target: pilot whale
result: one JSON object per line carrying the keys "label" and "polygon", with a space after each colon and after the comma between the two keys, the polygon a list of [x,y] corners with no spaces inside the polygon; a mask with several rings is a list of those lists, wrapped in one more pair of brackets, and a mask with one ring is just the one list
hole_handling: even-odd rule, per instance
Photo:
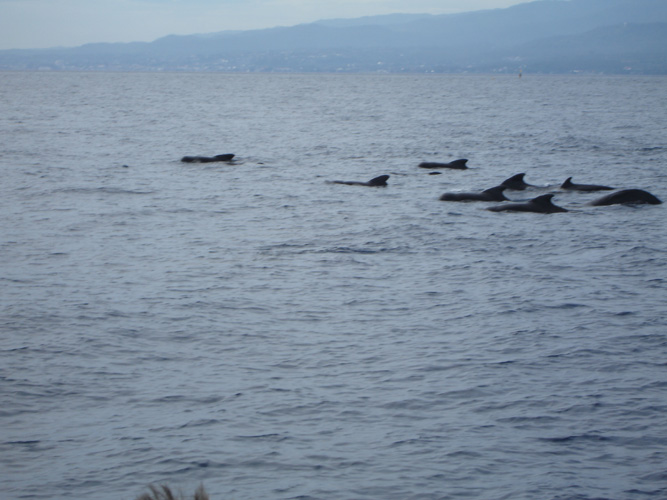
{"label": "pilot whale", "polygon": [[435,162],[423,162],[419,164],[419,168],[432,169],[444,168],[453,169],[458,169],[462,170],[468,168],[466,164],[468,160],[466,159],[458,159],[447,163]]}
{"label": "pilot whale", "polygon": [[221,162],[225,162],[230,161],[234,158],[235,154],[221,154],[214,156],[210,157],[204,156],[185,156],[181,158],[181,162],[192,163],[200,163]]}
{"label": "pilot whale", "polygon": [[609,190],[613,190],[615,188],[609,186],[589,184],[577,184],[572,182],[572,177],[568,177],[563,183],[560,187],[562,189],[580,191],[590,192],[595,191]]}
{"label": "pilot whale", "polygon": [[340,181],[338,180],[329,182],[336,184],[352,185],[356,185],[374,187],[383,187],[387,186],[387,181],[390,176],[388,175],[383,175],[376,177],[367,182],[351,181]]}
{"label": "pilot whale", "polygon": [[508,188],[503,185],[490,188],[478,193],[445,193],[438,198],[442,201],[506,201],[509,199],[504,196],[503,191]]}
{"label": "pilot whale", "polygon": [[553,204],[551,200],[555,194],[545,194],[532,199],[524,203],[513,203],[495,206],[487,209],[494,212],[507,211],[527,212],[546,213],[567,212],[568,210]]}
{"label": "pilot whale", "polygon": [[591,202],[591,205],[596,206],[606,206],[616,204],[660,204],[663,202],[652,194],[646,191],[639,189],[626,189],[609,194]]}
{"label": "pilot whale", "polygon": [[527,187],[532,186],[525,182],[524,179],[525,173],[521,173],[513,176],[505,180],[500,185],[504,186],[509,189],[516,190],[523,190]]}

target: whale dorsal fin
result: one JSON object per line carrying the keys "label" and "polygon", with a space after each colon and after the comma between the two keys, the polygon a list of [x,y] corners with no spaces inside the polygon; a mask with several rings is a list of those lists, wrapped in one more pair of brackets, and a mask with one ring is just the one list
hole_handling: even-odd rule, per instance
{"label": "whale dorsal fin", "polygon": [[523,179],[526,173],[521,173],[513,176],[503,181],[501,185],[507,186],[510,189],[520,190],[524,190],[527,185]]}
{"label": "whale dorsal fin", "polygon": [[453,166],[466,167],[466,162],[467,164],[468,159],[458,159],[450,162],[449,164]]}
{"label": "whale dorsal fin", "polygon": [[547,194],[539,196],[530,200],[530,202],[545,205],[543,204],[550,205],[553,203],[551,201],[554,196],[554,194],[550,193],[551,194]]}
{"label": "whale dorsal fin", "polygon": [[499,185],[482,191],[482,193],[487,194],[488,194],[494,197],[498,200],[505,200],[509,199],[504,196],[504,190],[508,188],[507,187],[502,185]]}
{"label": "whale dorsal fin", "polygon": [[214,156],[214,158],[219,161],[231,161],[234,157],[236,155],[232,154],[221,154]]}
{"label": "whale dorsal fin", "polygon": [[517,174],[505,180],[507,181],[504,182],[513,181],[523,181],[523,179],[525,175],[525,173],[519,173],[521,174]]}
{"label": "whale dorsal fin", "polygon": [[542,211],[545,213],[568,212],[568,210],[559,206],[553,204],[551,200],[554,196],[554,193],[550,193],[532,199],[528,202],[538,206],[540,211]]}
{"label": "whale dorsal fin", "polygon": [[572,185],[572,177],[568,177],[563,183],[561,186],[561,188],[566,188]]}
{"label": "whale dorsal fin", "polygon": [[388,180],[390,176],[388,175],[384,175],[373,178],[368,183],[369,186],[386,186],[387,184],[387,180]]}

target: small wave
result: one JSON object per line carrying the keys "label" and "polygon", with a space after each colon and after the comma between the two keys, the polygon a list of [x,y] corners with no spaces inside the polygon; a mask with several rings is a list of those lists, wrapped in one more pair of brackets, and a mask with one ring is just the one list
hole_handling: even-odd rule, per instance
{"label": "small wave", "polygon": [[647,474],[641,477],[642,480],[651,481],[662,481],[667,482],[667,471],[661,471],[663,470],[648,474]]}
{"label": "small wave", "polygon": [[201,420],[197,420],[186,423],[180,426],[181,429],[195,427],[209,426],[211,425],[218,424],[220,421],[217,419],[199,419]]}
{"label": "small wave", "polygon": [[359,247],[339,246],[324,248],[316,248],[309,245],[302,245],[282,244],[273,246],[260,248],[261,253],[269,254],[274,253],[279,254],[283,253],[288,254],[296,254],[300,255],[307,254],[368,254],[366,255],[393,253],[408,253],[406,248],[398,247],[389,247],[369,248]]}
{"label": "small wave", "polygon": [[12,446],[14,445],[33,446],[40,443],[40,441],[38,440],[29,440],[25,441],[11,441],[3,443],[1,444],[4,445],[8,445]]}
{"label": "small wave", "polygon": [[561,303],[563,304],[552,305],[548,305],[542,306],[549,309],[561,309],[566,310],[590,307],[585,304],[573,303]]}
{"label": "small wave", "polygon": [[243,435],[232,438],[232,440],[247,441],[245,440],[256,441],[260,441],[281,442],[293,439],[288,436],[286,436],[276,433],[267,433],[269,434],[249,435]]}
{"label": "small wave", "polygon": [[405,253],[405,249],[398,247],[390,247],[370,248],[348,247],[332,247],[334,248],[322,249],[318,250],[317,253],[329,253],[352,254],[374,254],[397,253]]}
{"label": "small wave", "polygon": [[227,465],[209,461],[211,460],[192,461],[192,462],[173,459],[165,459],[157,463],[158,466],[165,467],[169,467],[169,472],[165,471],[161,473],[172,475],[177,474],[184,474],[193,470],[197,470],[202,468],[217,467],[224,467]]}
{"label": "small wave", "polygon": [[26,280],[11,278],[0,277],[0,282],[6,282],[20,284],[29,284],[33,283],[32,281],[28,280]]}
{"label": "small wave", "polygon": [[145,195],[154,193],[154,191],[146,191],[126,189],[114,187],[106,187],[88,188],[82,187],[84,188],[63,188],[54,190],[55,193],[92,194],[110,194],[114,195],[118,194],[125,195],[123,194],[132,195]]}
{"label": "small wave", "polygon": [[585,434],[566,436],[557,437],[541,438],[536,438],[540,441],[552,443],[558,443],[587,442],[606,442],[613,441],[615,438],[600,435],[598,434],[591,433],[589,434]]}
{"label": "small wave", "polygon": [[522,424],[531,423],[540,424],[556,422],[562,420],[558,417],[548,416],[519,416],[513,417],[500,418],[497,420],[499,423]]}

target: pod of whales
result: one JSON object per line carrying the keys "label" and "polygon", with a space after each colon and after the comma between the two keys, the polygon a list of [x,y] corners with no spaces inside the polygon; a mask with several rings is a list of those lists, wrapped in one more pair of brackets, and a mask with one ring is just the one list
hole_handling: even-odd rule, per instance
{"label": "pod of whales", "polygon": [[601,185],[589,184],[577,184],[572,182],[572,177],[568,177],[563,183],[560,187],[561,189],[578,191],[589,192],[607,190],[613,190],[614,188],[606,186]]}
{"label": "pod of whales", "polygon": [[468,160],[466,159],[458,159],[447,163],[433,162],[423,162],[419,164],[419,168],[432,169],[445,168],[449,169],[453,169],[464,170],[468,168],[466,164]]}
{"label": "pod of whales", "polygon": [[490,207],[486,210],[497,212],[504,211],[529,212],[546,213],[568,212],[568,210],[553,204],[551,200],[555,194],[545,194],[532,199],[524,203],[512,203]]}
{"label": "pod of whales", "polygon": [[376,177],[367,182],[351,181],[329,181],[334,184],[355,185],[373,187],[383,187],[387,186],[387,181],[390,176],[388,175],[383,175]]}
{"label": "pod of whales", "polygon": [[503,192],[508,187],[500,185],[492,188],[490,188],[478,193],[444,193],[439,199],[442,201],[509,201],[504,195]]}
{"label": "pod of whales", "polygon": [[[474,201],[499,202],[506,201],[510,202],[486,208],[494,212],[512,211],[517,212],[551,213],[568,212],[565,208],[555,205],[552,201],[553,193],[538,196],[525,202],[514,202],[506,197],[504,191],[509,190],[516,190],[521,191],[534,186],[525,182],[525,173],[520,173],[506,179],[500,185],[478,192],[448,192],[441,195],[438,200],[445,201]],[[639,189],[622,189],[588,203],[591,206],[605,206],[619,204],[649,204],[653,205],[662,204],[661,200],[649,192]],[[572,191],[591,192],[617,189],[609,186],[594,184],[579,184],[572,182],[572,177],[569,177],[560,185],[560,189]],[[213,156],[183,156],[180,161],[187,163],[230,162],[235,158],[235,154],[220,154]],[[336,180],[326,182],[334,184],[351,185],[371,187],[386,187],[390,175],[382,175],[365,182]],[[462,170],[467,169],[467,159],[458,159],[448,163],[426,162],[419,164],[420,168],[430,169],[445,168]],[[431,176],[440,172],[430,172]],[[123,168],[129,168],[126,164]]]}
{"label": "pod of whales", "polygon": [[185,156],[181,158],[181,162],[190,163],[201,163],[222,162],[226,162],[230,161],[234,158],[235,154],[221,154],[214,156],[210,157],[204,156]]}
{"label": "pod of whales", "polygon": [[639,189],[625,189],[607,195],[592,202],[591,205],[596,206],[605,206],[617,204],[660,204],[663,202],[652,194],[646,191]]}

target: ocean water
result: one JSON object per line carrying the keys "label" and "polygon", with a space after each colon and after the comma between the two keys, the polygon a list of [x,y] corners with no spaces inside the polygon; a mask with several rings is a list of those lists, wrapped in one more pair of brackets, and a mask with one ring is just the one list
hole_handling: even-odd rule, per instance
{"label": "ocean water", "polygon": [[[641,500],[667,498],[667,219],[664,205],[589,207],[599,193],[563,192],[558,186],[565,180],[647,190],[667,200],[667,78],[659,77],[557,76],[285,75],[52,73],[0,73],[0,333],[0,497],[4,499],[135,499],[150,484],[168,484],[189,494],[202,483],[213,499],[404,500],[459,499]],[[439,202],[444,191],[480,191],[522,171],[533,188],[506,192],[515,201],[551,192],[567,214],[488,212],[491,203]],[[469,169],[430,175],[418,163],[468,158]],[[182,155],[237,154],[234,163],[183,164]],[[385,189],[332,184],[331,180],[365,181],[389,173]]]}

